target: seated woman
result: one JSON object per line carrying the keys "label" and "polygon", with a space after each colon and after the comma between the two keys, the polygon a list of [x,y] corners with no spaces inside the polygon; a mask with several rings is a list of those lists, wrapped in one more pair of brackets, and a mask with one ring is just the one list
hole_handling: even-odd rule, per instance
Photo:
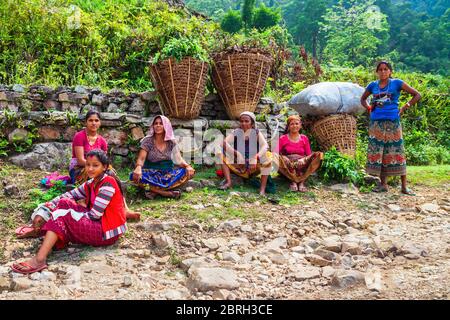
{"label": "seated woman", "polygon": [[256,124],[256,118],[253,112],[245,112],[240,114],[239,123],[240,121],[240,127],[234,131],[224,139],[223,145],[222,164],[222,170],[226,179],[225,184],[219,188],[225,190],[232,187],[231,172],[243,178],[247,179],[254,175],[261,173],[261,177],[260,194],[264,196],[271,169],[271,154],[268,150],[268,145],[263,135],[259,130],[255,128]]}
{"label": "seated woman", "polygon": [[[75,134],[72,144],[72,158],[69,167],[69,174],[71,178],[71,183],[80,185],[84,183],[89,179],[86,167],[86,155],[91,151],[96,149],[104,151],[106,153],[108,149],[108,145],[106,140],[97,132],[101,125],[100,113],[94,110],[89,110],[86,115],[86,128],[83,130]],[[16,235],[18,239],[38,237],[40,233],[40,229],[47,220],[46,207],[40,206],[34,212],[31,220],[32,224],[19,227],[16,231]],[[125,201],[126,216],[128,220],[139,220],[141,215],[137,212],[134,212],[129,209]],[[111,165],[110,164],[108,169],[115,173]]]}
{"label": "seated woman", "polygon": [[279,142],[274,151],[276,161],[278,159],[279,171],[291,181],[290,190],[303,192],[307,191],[305,184],[306,179],[320,167],[321,161],[323,158],[323,153],[319,152],[311,152],[309,140],[306,135],[300,134],[301,124],[301,118],[297,115],[293,115],[287,118],[287,126],[286,133],[279,138]]}
{"label": "seated woman", "polygon": [[107,153],[108,149],[108,145],[106,140],[98,133],[101,123],[100,113],[94,110],[89,110],[86,115],[85,122],[86,120],[86,128],[80,131],[75,134],[72,143],[72,158],[69,165],[69,176],[70,174],[72,184],[82,184],[88,180],[88,176],[85,169],[86,159],[86,154],[92,150],[96,149],[100,149]]}
{"label": "seated woman", "polygon": [[[47,267],[46,260],[53,247],[60,249],[65,247],[69,243],[83,244],[94,246],[106,246],[114,244],[127,229],[124,199],[120,181],[113,173],[108,170],[109,160],[105,152],[101,150],[92,150],[86,156],[86,173],[90,179],[79,187],[60,196],[45,204],[49,212],[49,218],[43,227],[41,232],[45,234],[44,240],[35,257],[27,261],[11,265],[13,271],[24,274],[28,274],[43,270]],[[84,207],[75,202],[82,199],[86,201],[88,207]]]}
{"label": "seated woman", "polygon": [[180,198],[181,194],[181,190],[173,190],[186,182],[194,176],[195,171],[182,157],[179,149],[177,146],[172,126],[169,119],[165,116],[159,115],[154,118],[149,130],[149,134],[142,140],[135,169],[130,175],[130,180],[134,181],[137,185],[145,189],[147,198],[152,199],[159,195],[165,197]]}

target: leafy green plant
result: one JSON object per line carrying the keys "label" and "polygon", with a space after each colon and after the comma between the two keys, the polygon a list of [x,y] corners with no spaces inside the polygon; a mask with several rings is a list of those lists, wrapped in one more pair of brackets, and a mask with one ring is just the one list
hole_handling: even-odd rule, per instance
{"label": "leafy green plant", "polygon": [[54,181],[54,185],[50,189],[46,190],[36,188],[29,190],[29,194],[31,201],[23,204],[23,209],[27,214],[31,214],[34,209],[41,204],[52,200],[57,197],[66,192],[66,186],[63,181]]}
{"label": "leafy green plant", "polygon": [[319,175],[323,180],[327,182],[331,181],[342,182],[351,182],[355,184],[362,184],[363,176],[362,172],[357,169],[356,161],[349,156],[343,154],[338,151],[333,147],[325,153],[323,161],[319,171]]}
{"label": "leafy green plant", "polygon": [[156,53],[153,59],[153,64],[160,62],[169,58],[175,58],[176,61],[180,61],[184,58],[191,57],[201,61],[208,62],[209,58],[208,53],[203,47],[198,39],[191,38],[187,37],[181,37],[179,38],[173,38],[168,41],[164,46],[160,52]]}

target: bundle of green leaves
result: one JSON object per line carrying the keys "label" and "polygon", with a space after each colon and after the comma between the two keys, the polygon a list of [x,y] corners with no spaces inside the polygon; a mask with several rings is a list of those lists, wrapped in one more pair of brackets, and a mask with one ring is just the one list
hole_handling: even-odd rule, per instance
{"label": "bundle of green leaves", "polygon": [[208,62],[209,60],[208,52],[202,45],[198,39],[187,37],[181,37],[177,38],[173,38],[166,42],[166,43],[160,52],[156,53],[153,59],[153,64],[156,64],[160,62],[169,58],[174,58],[178,62],[185,58],[190,57],[201,61]]}
{"label": "bundle of green leaves", "polygon": [[333,147],[325,153],[323,161],[319,171],[319,176],[326,182],[334,181],[337,182],[351,182],[358,185],[362,183],[363,179],[363,175],[362,171],[358,170],[357,166],[356,161],[349,156],[341,153],[337,151],[335,147]]}

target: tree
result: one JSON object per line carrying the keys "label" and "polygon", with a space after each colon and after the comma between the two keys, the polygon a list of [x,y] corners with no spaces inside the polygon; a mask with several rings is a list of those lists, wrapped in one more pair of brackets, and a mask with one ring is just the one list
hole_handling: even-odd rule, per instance
{"label": "tree", "polygon": [[245,28],[248,29],[252,26],[253,16],[255,5],[256,0],[244,0],[244,3],[242,9],[242,20]]}
{"label": "tree", "polygon": [[261,4],[254,12],[253,21],[252,26],[258,29],[259,30],[263,30],[269,28],[278,24],[281,19],[281,14],[280,10],[271,9],[267,7],[263,4]]}
{"label": "tree", "polygon": [[367,66],[372,65],[374,60],[379,56],[379,49],[382,43],[382,38],[387,39],[388,37],[389,26],[386,19],[386,15],[379,11],[373,10],[374,0],[339,0],[338,4],[327,10],[321,29],[326,34],[326,46],[324,50],[324,54],[328,61],[336,64],[354,67],[360,65]]}
{"label": "tree", "polygon": [[221,23],[221,28],[225,31],[233,34],[239,32],[242,28],[243,24],[241,16],[239,12],[234,10],[229,10],[225,15]]}

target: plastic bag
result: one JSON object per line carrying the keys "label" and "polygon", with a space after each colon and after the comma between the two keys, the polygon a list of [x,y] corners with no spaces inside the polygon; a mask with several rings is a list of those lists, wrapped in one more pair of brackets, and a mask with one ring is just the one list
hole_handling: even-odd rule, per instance
{"label": "plastic bag", "polygon": [[289,106],[297,111],[301,115],[315,115],[315,116],[341,113],[350,114],[356,114],[363,113],[366,109],[360,104],[360,99],[365,89],[362,87],[356,84],[344,82],[322,82],[308,87],[299,93],[293,96],[289,102]]}

